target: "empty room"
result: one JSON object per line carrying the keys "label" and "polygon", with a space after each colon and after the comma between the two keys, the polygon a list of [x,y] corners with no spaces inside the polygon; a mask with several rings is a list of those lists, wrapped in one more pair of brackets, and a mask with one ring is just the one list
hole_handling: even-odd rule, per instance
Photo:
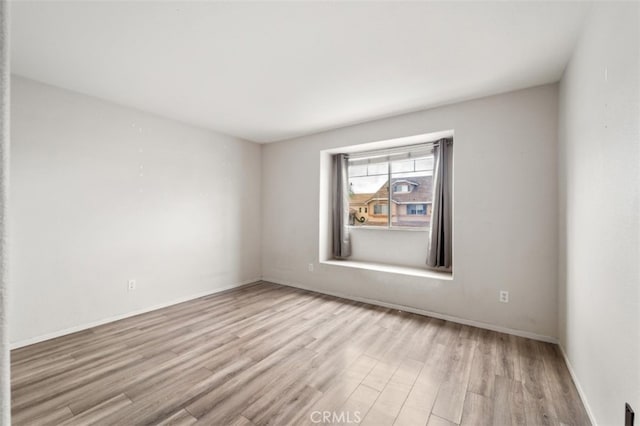
{"label": "empty room", "polygon": [[149,425],[276,426],[299,425],[450,426],[567,425],[640,426],[640,205],[640,2],[532,1],[68,1],[0,0],[0,157],[0,425]]}

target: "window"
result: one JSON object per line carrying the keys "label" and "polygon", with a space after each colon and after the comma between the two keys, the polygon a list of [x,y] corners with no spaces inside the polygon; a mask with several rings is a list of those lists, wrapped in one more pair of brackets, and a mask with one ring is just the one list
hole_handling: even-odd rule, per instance
{"label": "window", "polygon": [[373,206],[372,215],[362,217],[351,226],[358,227],[401,228],[414,228],[425,229],[430,226],[431,212],[428,207],[433,201],[433,167],[434,161],[432,144],[421,144],[389,149],[354,153],[349,154],[348,163],[349,191],[350,210],[361,213],[359,206],[366,205]]}
{"label": "window", "polygon": [[375,205],[374,206],[374,214],[379,215],[388,215],[389,211],[388,207],[390,207],[386,204],[377,204]]}
{"label": "window", "polygon": [[[344,261],[365,269],[376,264],[385,266],[402,265],[421,272],[426,268],[450,273],[453,263],[453,137],[444,136],[448,133],[418,135],[329,149],[321,152],[320,159],[320,261]],[[388,243],[392,243],[393,250],[384,250]],[[417,231],[421,232],[402,232],[398,230]]]}
{"label": "window", "polygon": [[407,215],[426,215],[427,213],[427,205],[425,204],[407,204],[406,207],[407,211]]}

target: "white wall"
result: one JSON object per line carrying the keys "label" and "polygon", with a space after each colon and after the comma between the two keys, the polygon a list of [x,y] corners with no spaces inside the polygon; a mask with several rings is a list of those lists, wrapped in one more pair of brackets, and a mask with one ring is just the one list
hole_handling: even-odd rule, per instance
{"label": "white wall", "polygon": [[[556,156],[557,134],[557,85],[548,85],[372,122],[263,146],[263,228],[262,259],[263,277],[268,280],[311,288],[316,290],[373,299],[550,337],[557,337],[557,171]],[[319,220],[320,150],[451,129],[455,131],[454,154],[454,280],[450,281],[376,272],[317,263],[319,256]],[[511,303],[498,303],[498,293],[501,289],[510,291]],[[314,272],[308,272],[308,263],[316,263]],[[383,236],[379,240],[380,249],[385,250]]]}
{"label": "white wall", "polygon": [[[381,263],[388,263],[393,265],[397,265],[415,267],[426,269],[426,254],[428,247],[429,231],[390,231],[394,234],[392,240],[382,251],[379,244],[381,240],[388,240],[389,232],[391,232],[387,230],[352,228],[350,234],[351,243],[353,248],[350,260]],[[326,227],[331,230],[329,226]]]}
{"label": "white wall", "polygon": [[9,305],[8,294],[9,279],[8,266],[8,242],[7,237],[9,212],[8,208],[9,190],[9,147],[10,143],[9,132],[9,114],[10,110],[9,99],[10,88],[9,61],[9,52],[10,48],[9,37],[8,1],[0,0],[0,425],[10,424],[11,418],[10,348],[9,341],[9,326],[7,309]]}
{"label": "white wall", "polygon": [[[201,294],[231,285],[253,281],[260,277],[260,203],[261,147],[257,145],[14,76],[12,82],[11,237],[11,342],[18,342]],[[137,290],[127,292],[129,278],[137,279]]]}
{"label": "white wall", "polygon": [[594,419],[599,425],[623,425],[624,401],[629,402],[640,414],[640,131],[639,84],[640,66],[639,23],[640,5],[636,3],[596,3],[585,26],[583,34],[561,81],[559,109],[560,115],[559,197],[560,259],[559,275],[560,333],[561,342]]}

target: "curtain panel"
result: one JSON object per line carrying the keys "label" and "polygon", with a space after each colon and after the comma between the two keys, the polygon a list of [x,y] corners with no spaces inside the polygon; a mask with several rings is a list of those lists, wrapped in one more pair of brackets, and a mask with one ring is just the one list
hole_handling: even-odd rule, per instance
{"label": "curtain panel", "polygon": [[452,139],[442,139],[437,142],[434,147],[434,170],[433,175],[434,193],[433,200],[431,229],[429,237],[428,253],[426,264],[432,268],[451,268],[452,264],[452,178],[451,174],[452,164]]}
{"label": "curtain panel", "polygon": [[333,212],[332,216],[333,222],[332,226],[333,236],[333,256],[337,259],[348,258],[351,254],[351,246],[349,232],[349,204],[348,171],[348,156],[345,154],[337,154],[333,156]]}

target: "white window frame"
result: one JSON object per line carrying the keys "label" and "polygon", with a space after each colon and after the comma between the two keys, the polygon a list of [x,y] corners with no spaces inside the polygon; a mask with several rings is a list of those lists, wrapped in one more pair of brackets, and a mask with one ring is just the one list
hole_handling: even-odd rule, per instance
{"label": "white window frame", "polygon": [[[387,204],[387,222],[386,226],[378,225],[350,225],[350,229],[370,229],[391,231],[400,230],[426,232],[430,230],[430,223],[426,226],[403,226],[393,225],[392,220],[392,203],[399,204],[392,200],[393,193],[405,194],[412,191],[411,184],[407,183],[399,183],[398,185],[407,187],[408,191],[393,191],[395,185],[391,184],[393,172],[392,169],[392,162],[397,161],[405,161],[411,158],[423,158],[426,151],[433,150],[433,142],[423,142],[423,143],[399,146],[390,149],[374,150],[364,150],[350,155],[350,158],[365,158],[369,156],[376,158],[379,160],[385,157],[388,163],[387,172],[388,196],[386,200]],[[369,214],[373,216],[379,215],[383,215],[386,213],[376,213],[376,207],[382,204],[377,204],[377,199],[372,200],[373,208]],[[428,205],[430,202],[418,202],[409,204],[423,204]],[[421,217],[421,215],[416,214],[411,216]],[[425,215],[428,210],[425,207]]]}

